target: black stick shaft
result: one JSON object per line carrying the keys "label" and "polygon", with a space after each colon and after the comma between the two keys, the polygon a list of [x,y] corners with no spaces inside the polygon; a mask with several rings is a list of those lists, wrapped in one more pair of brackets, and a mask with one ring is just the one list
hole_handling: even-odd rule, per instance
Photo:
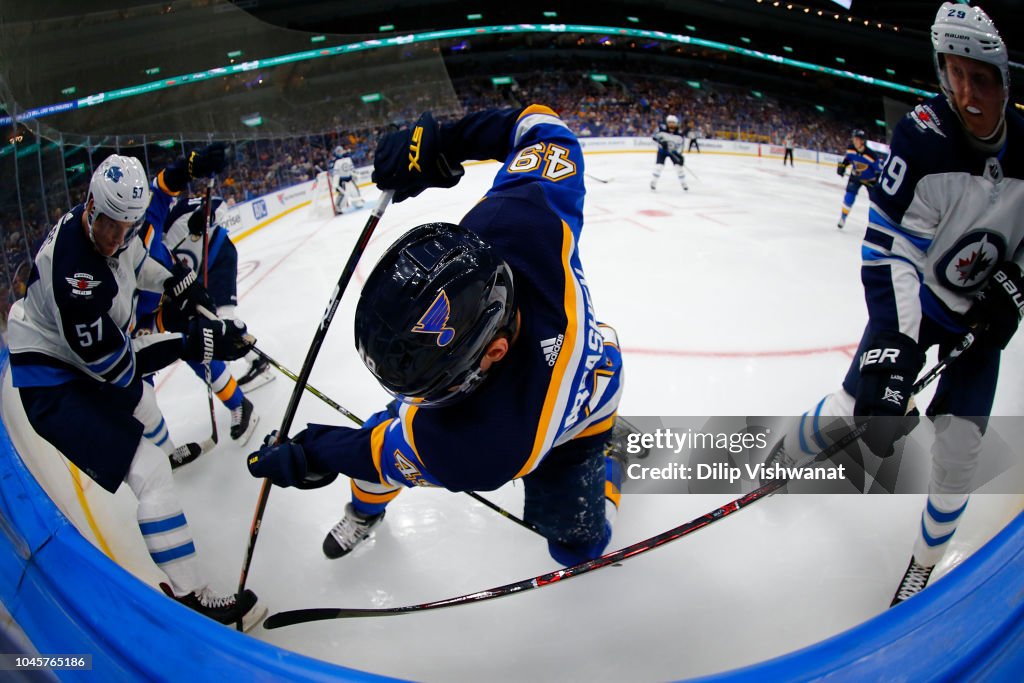
{"label": "black stick shaft", "polygon": [[[782,478],[768,482],[753,491],[693,520],[645,540],[586,562],[531,578],[489,589],[442,600],[391,608],[316,608],[292,610],[277,613],[265,619],[264,628],[273,629],[313,621],[347,618],[390,616],[432,610],[469,603],[486,601],[538,588],[581,575],[644,553],[690,534],[770,495],[788,483],[788,479]],[[955,349],[915,383],[911,393],[916,394],[938,377],[945,368],[971,346],[974,341],[973,334],[968,333]],[[841,450],[861,436],[868,427],[866,421],[816,455],[815,461],[824,460]]]}
{"label": "black stick shaft", "polygon": [[[393,197],[393,191],[384,191],[366,223],[344,268],[315,334],[292,393],[278,433],[277,442],[279,443],[286,439],[297,410],[304,388],[308,381],[313,366],[341,298],[370,239],[385,210]],[[262,484],[259,497],[251,526],[247,550],[241,571],[238,590],[239,595],[243,592],[271,487],[270,479],[265,479]]]}

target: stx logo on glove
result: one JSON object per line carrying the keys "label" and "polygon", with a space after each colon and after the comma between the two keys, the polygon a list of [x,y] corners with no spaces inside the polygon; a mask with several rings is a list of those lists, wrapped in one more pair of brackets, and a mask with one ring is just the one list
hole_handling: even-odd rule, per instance
{"label": "stx logo on glove", "polygon": [[1022,293],[1019,289],[1010,279],[1008,275],[1005,271],[1000,269],[994,273],[993,278],[1009,296],[1014,305],[1017,306],[1018,320],[1024,319],[1024,297],[1022,297]]}
{"label": "stx logo on glove", "polygon": [[869,350],[862,354],[861,358],[860,367],[862,370],[866,365],[885,363],[895,363],[899,356],[901,350],[894,348],[888,348],[884,349],[876,348]]}
{"label": "stx logo on glove", "polygon": [[422,136],[424,130],[422,126],[416,126],[412,134],[411,139],[408,170],[411,171],[415,170],[423,173],[419,163]]}

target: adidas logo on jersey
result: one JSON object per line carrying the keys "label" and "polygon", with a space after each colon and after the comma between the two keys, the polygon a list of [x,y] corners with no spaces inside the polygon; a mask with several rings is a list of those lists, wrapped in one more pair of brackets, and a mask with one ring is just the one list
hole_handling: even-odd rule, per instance
{"label": "adidas logo on jersey", "polygon": [[544,340],[540,342],[542,352],[545,356],[548,366],[552,368],[555,364],[562,347],[564,335],[560,334],[558,336]]}

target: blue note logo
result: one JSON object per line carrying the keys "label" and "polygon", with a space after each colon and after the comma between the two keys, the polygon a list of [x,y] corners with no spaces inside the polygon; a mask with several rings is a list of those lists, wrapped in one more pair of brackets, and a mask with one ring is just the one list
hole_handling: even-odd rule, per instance
{"label": "blue note logo", "polygon": [[455,335],[455,329],[447,326],[451,310],[450,302],[445,291],[442,290],[411,330],[413,332],[437,335],[436,344],[441,347],[448,345],[453,339]]}
{"label": "blue note logo", "polygon": [[108,168],[105,173],[105,177],[115,183],[118,183],[124,177],[124,173],[120,167],[115,165]]}

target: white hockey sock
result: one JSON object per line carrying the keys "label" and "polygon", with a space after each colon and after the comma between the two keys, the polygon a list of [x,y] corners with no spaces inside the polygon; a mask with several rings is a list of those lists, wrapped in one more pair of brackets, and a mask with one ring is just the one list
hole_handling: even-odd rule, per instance
{"label": "white hockey sock", "polygon": [[134,412],[134,416],[143,426],[143,436],[163,451],[167,456],[174,452],[175,446],[171,438],[165,421],[157,403],[153,387],[147,382],[143,382],[143,392],[142,397]]}
{"label": "white hockey sock", "polygon": [[145,543],[153,561],[167,576],[174,594],[181,596],[202,588],[206,584],[201,580],[199,563],[187,521],[176,493],[168,458],[142,440],[124,480],[138,499],[137,521]]}

